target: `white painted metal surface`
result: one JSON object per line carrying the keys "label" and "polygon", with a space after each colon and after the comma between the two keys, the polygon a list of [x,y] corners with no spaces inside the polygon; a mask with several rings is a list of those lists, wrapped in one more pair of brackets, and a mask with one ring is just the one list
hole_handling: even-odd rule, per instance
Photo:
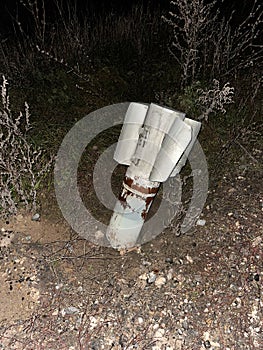
{"label": "white painted metal surface", "polygon": [[129,165],[122,187],[121,193],[115,207],[107,232],[107,236],[113,248],[129,248],[135,246],[143,224],[152,202],[158,190],[160,183],[166,181],[169,176],[174,176],[179,173],[186,161],[200,129],[201,123],[184,117],[186,114],[154,104],[148,105],[136,103],[131,103],[127,111],[125,118],[124,123],[114,155],[114,159],[121,164]]}
{"label": "white painted metal surface", "polygon": [[130,103],[130,104],[126,113],[123,125],[116,148],[114,155],[114,160],[116,160],[119,164],[130,165],[132,157],[134,153],[137,146],[140,131],[145,119],[146,113],[147,115],[148,105],[137,103]]}
{"label": "white painted metal surface", "polygon": [[146,217],[152,202],[158,190],[160,183],[146,180],[136,176],[133,178],[125,176],[122,187],[122,190],[120,194],[119,199],[116,203],[112,217],[106,233],[108,239],[111,243],[112,247],[117,249],[128,248],[135,246]]}

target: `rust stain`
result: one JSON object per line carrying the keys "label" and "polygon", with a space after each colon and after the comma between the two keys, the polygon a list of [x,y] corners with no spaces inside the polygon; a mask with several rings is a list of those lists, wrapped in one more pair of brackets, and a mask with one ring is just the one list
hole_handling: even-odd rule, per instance
{"label": "rust stain", "polygon": [[[141,211],[141,216],[145,222],[147,214],[152,203],[159,188],[159,186],[157,187],[144,187],[137,184],[134,179],[133,179],[129,177],[125,176],[123,183],[123,184],[129,186],[130,190],[126,188],[123,187],[118,198],[120,202],[124,209],[128,208],[132,210],[134,209],[127,203],[127,198],[132,197],[136,197],[141,199],[141,201],[145,203],[145,208]],[[144,197],[145,193],[149,195],[153,194],[153,196]],[[132,190],[136,190],[135,194]],[[141,192],[142,196],[139,195]]]}
{"label": "rust stain", "polygon": [[149,197],[145,200],[146,206],[147,207],[143,210],[141,215],[144,220],[145,221],[147,214],[152,203],[155,197],[155,196],[153,197]]}
{"label": "rust stain", "polygon": [[157,193],[159,187],[147,187],[139,186],[132,178],[125,176],[124,181],[124,183],[130,187],[130,188],[135,189],[135,190],[144,194],[152,194]]}
{"label": "rust stain", "polygon": [[133,193],[131,192],[126,191],[128,190],[123,191],[125,190],[122,190],[118,198],[121,204],[124,208],[124,209],[129,208],[130,208],[130,207],[127,202],[127,197],[131,195],[133,195]]}

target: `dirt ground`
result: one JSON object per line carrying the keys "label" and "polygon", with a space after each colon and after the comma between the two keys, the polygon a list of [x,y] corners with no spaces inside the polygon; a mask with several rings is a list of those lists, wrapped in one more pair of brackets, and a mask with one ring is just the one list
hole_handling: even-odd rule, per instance
{"label": "dirt ground", "polygon": [[40,221],[32,221],[31,215],[22,212],[8,221],[0,223],[0,349],[51,350],[149,349],[156,350],[187,350],[218,349],[231,350],[262,349],[263,339],[263,306],[262,291],[263,269],[263,229],[262,164],[262,151],[257,145],[250,142],[229,149],[221,158],[217,169],[210,169],[210,183],[208,199],[202,214],[203,226],[196,226],[190,234],[177,236],[175,227],[170,227],[153,241],[122,256],[116,250],[96,246],[78,236],[59,215],[52,215],[52,205],[41,213]]}

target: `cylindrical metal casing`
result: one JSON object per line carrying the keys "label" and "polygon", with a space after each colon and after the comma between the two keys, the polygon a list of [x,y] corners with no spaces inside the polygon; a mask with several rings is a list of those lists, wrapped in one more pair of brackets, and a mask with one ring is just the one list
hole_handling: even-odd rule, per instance
{"label": "cylindrical metal casing", "polygon": [[131,177],[125,176],[122,186],[122,189],[118,200],[115,206],[113,215],[112,215],[110,223],[107,230],[107,237],[110,242],[112,247],[117,248],[130,248],[135,246],[147,214],[155,196],[158,191],[160,184],[159,182],[155,182],[143,179],[137,176]]}

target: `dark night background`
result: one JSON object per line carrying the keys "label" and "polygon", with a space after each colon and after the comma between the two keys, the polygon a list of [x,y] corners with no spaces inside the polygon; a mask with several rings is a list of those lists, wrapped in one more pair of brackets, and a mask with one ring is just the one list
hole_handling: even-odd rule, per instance
{"label": "dark night background", "polygon": [[[82,0],[69,0],[67,1],[61,1],[62,5],[69,4],[75,6],[77,11],[78,16],[89,15],[106,15],[110,13],[119,14],[123,13],[127,13],[133,6],[139,4],[143,4],[144,7],[148,6],[153,9],[158,7],[162,9],[168,8],[169,0],[164,0],[160,1],[156,0],[134,0],[126,1],[118,0],[102,1],[90,0],[86,1]],[[12,18],[14,19],[18,16],[26,21],[27,16],[27,12],[21,4],[19,0],[0,0],[1,8],[0,14],[1,30],[6,31],[7,28],[10,29],[12,25]],[[56,6],[54,0],[45,0],[46,17],[50,22],[56,18]],[[58,4],[60,1],[58,0]]]}
{"label": "dark night background", "polygon": [[[115,14],[120,14],[129,12],[134,5],[143,4],[143,6],[152,9],[168,10],[170,2],[169,0],[131,0],[127,1],[117,0],[106,0],[102,1],[90,0],[86,1],[82,0],[72,0],[62,1],[58,0],[57,2],[67,6],[72,5],[76,7],[76,12],[80,19],[84,16],[88,15],[102,16],[110,13]],[[22,19],[28,26],[28,14],[27,12],[19,0],[0,0],[0,27],[1,33],[6,33],[12,31],[14,20],[17,18]],[[226,1],[222,6],[223,13],[231,13],[234,9],[235,13],[235,21],[240,22],[245,15],[250,4],[250,0],[234,0],[230,1]],[[56,20],[56,7],[55,5],[56,1],[52,0],[45,0],[46,20],[50,22]]]}

